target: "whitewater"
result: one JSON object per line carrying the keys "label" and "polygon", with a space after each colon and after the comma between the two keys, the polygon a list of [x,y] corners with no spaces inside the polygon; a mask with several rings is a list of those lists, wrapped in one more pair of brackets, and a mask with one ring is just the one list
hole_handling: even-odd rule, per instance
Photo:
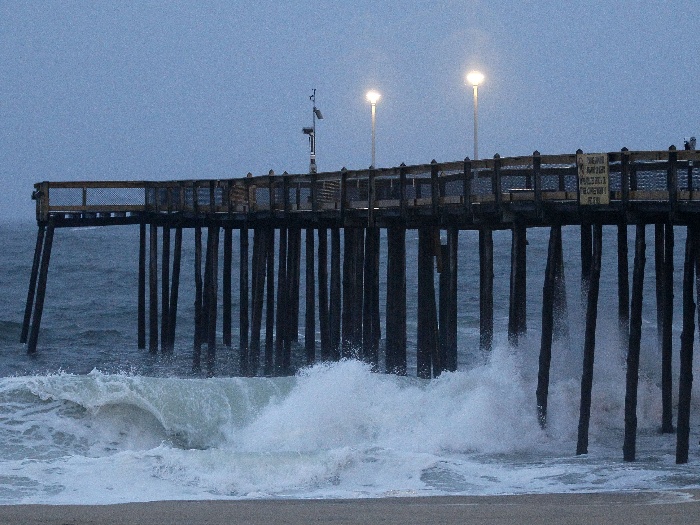
{"label": "whitewater", "polygon": [[[491,354],[478,351],[478,316],[473,279],[460,280],[459,371],[428,380],[372,372],[366,364],[349,360],[300,369],[292,378],[234,378],[235,358],[220,348],[216,378],[205,378],[190,370],[190,317],[185,307],[174,358],[150,355],[135,348],[136,255],[133,230],[58,231],[38,357],[27,357],[18,341],[35,232],[30,225],[0,227],[5,249],[0,255],[4,301],[0,308],[0,503],[94,504],[162,500],[295,498],[365,498],[436,495],[475,495],[640,490],[677,490],[700,487],[697,382],[693,389],[690,463],[675,465],[675,434],[660,435],[661,401],[653,297],[653,263],[647,272],[642,369],[639,388],[637,462],[623,463],[625,362],[611,305],[616,304],[614,280],[603,283],[596,353],[589,455],[575,456],[581,367],[580,326],[572,322],[571,338],[554,343],[547,429],[539,427],[535,402],[545,231],[531,233],[528,251],[528,335],[517,349],[508,346],[503,329],[507,320],[507,284],[509,235],[495,236],[497,333]],[[578,316],[575,256],[566,255],[570,318]],[[460,269],[474,267],[473,252],[460,247]],[[474,237],[463,233],[459,243],[474,243]],[[415,339],[415,323],[409,322],[409,342]],[[679,324],[674,320],[674,345],[678,344]],[[678,230],[676,247],[685,236]]]}

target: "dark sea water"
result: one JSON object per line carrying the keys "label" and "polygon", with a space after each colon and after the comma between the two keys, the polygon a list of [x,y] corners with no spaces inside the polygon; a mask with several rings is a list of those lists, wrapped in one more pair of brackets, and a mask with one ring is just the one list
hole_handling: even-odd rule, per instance
{"label": "dark sea water", "polygon": [[[617,330],[616,231],[606,227],[594,380],[590,454],[575,457],[582,351],[582,328],[578,228],[563,229],[570,337],[554,344],[547,431],[537,424],[535,401],[542,287],[549,231],[537,228],[528,232],[528,335],[517,349],[509,348],[506,338],[510,263],[510,232],[495,232],[495,345],[490,355],[478,350],[478,248],[476,232],[460,233],[458,320],[459,370],[431,381],[415,379],[416,232],[408,232],[408,300],[409,378],[374,373],[361,363],[350,361],[302,369],[290,378],[238,378],[238,352],[219,346],[213,379],[192,370],[194,280],[192,232],[185,232],[176,345],[173,356],[152,355],[136,348],[138,238],[137,226],[56,230],[38,353],[30,357],[19,340],[37,228],[34,223],[0,225],[0,502],[103,503],[162,499],[383,497],[417,495],[677,489],[700,486],[700,460],[697,382],[693,389],[690,464],[675,466],[675,436],[658,434],[661,418],[660,367],[654,298],[653,229],[649,227],[638,416],[639,420],[638,462],[622,463],[625,357]],[[674,317],[675,372],[680,331],[680,289],[685,231],[676,229],[676,311]],[[385,260],[382,255],[380,305],[384,327]],[[303,345],[303,292],[299,343]],[[634,238],[630,228],[630,277]]]}

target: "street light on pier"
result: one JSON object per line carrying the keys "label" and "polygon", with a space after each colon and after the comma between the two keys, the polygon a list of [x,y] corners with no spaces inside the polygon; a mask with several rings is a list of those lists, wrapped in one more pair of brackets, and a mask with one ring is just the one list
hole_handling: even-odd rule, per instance
{"label": "street light on pier", "polygon": [[371,148],[371,168],[375,168],[375,140],[376,118],[376,104],[381,96],[378,92],[374,90],[369,90],[366,95],[367,100],[370,102],[371,106],[372,137]]}
{"label": "street light on pier", "polygon": [[478,160],[478,87],[483,81],[485,77],[481,72],[473,70],[466,75],[466,84],[473,86],[473,96],[474,118],[474,160]]}

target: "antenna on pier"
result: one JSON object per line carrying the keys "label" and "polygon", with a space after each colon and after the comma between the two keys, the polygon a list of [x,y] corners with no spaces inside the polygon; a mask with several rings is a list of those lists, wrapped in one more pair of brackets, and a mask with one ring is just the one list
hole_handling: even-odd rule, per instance
{"label": "antenna on pier", "polygon": [[312,127],[306,127],[302,128],[303,134],[309,135],[310,153],[310,160],[309,173],[317,173],[317,168],[315,159],[316,155],[315,130],[316,124],[316,119],[323,119],[323,116],[320,110],[315,106],[316,96],[316,89],[314,88],[312,93],[309,97],[313,107],[312,114],[312,120],[313,124]]}

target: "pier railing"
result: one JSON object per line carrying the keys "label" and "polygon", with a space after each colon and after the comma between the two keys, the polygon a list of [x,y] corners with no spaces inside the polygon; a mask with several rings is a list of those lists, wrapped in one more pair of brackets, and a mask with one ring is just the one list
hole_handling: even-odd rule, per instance
{"label": "pier railing", "polygon": [[[53,216],[73,219],[90,218],[117,218],[148,213],[198,215],[231,215],[267,213],[343,215],[351,210],[364,210],[369,214],[418,212],[422,215],[436,215],[445,210],[470,214],[526,204],[536,210],[552,202],[574,204],[580,203],[577,154],[557,155],[541,155],[536,151],[532,156],[470,160],[357,171],[344,169],[337,172],[293,175],[287,174],[211,180],[42,182],[35,184],[36,218],[41,224]],[[671,149],[659,151],[625,151],[606,153],[609,167],[609,205],[594,207],[600,210],[625,208],[631,203],[650,201],[666,203],[674,209],[679,203],[700,202],[700,152]]]}

